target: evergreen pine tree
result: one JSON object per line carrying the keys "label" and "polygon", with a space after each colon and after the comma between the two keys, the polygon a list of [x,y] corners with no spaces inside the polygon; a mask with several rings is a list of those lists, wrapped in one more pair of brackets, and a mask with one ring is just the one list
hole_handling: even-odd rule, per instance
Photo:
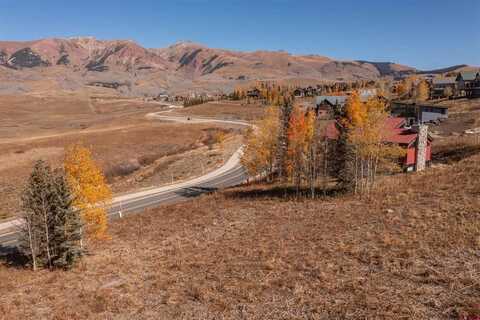
{"label": "evergreen pine tree", "polygon": [[79,213],[75,211],[72,205],[72,196],[64,174],[54,174],[48,165],[42,161],[38,161],[35,165],[22,196],[23,217],[24,221],[20,242],[20,248],[27,255],[31,257],[32,265],[35,271],[39,266],[58,267],[66,268],[72,265],[81,254],[80,244],[82,227]]}
{"label": "evergreen pine tree", "polygon": [[83,252],[81,245],[83,225],[79,210],[73,209],[73,197],[67,181],[64,172],[58,171],[55,177],[55,196],[52,205],[52,211],[54,218],[54,225],[53,242],[55,254],[53,264],[56,267],[69,268],[82,256]]}
{"label": "evergreen pine tree", "polygon": [[20,241],[20,247],[22,251],[32,258],[32,263],[34,270],[39,266],[46,265],[51,266],[50,237],[53,230],[49,227],[51,224],[51,218],[49,204],[52,197],[52,173],[50,167],[43,161],[38,161],[35,165],[22,196],[22,201],[23,217],[25,222],[22,235]]}

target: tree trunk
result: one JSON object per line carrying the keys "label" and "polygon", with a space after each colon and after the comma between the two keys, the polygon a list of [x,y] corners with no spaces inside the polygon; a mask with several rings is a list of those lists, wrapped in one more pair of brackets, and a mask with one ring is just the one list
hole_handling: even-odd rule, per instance
{"label": "tree trunk", "polygon": [[35,246],[34,237],[32,227],[32,223],[30,219],[25,219],[26,226],[27,228],[29,243],[30,251],[32,258],[32,265],[33,271],[36,271],[37,269],[36,253]]}
{"label": "tree trunk", "polygon": [[51,261],[50,245],[49,232],[48,227],[49,229],[48,221],[46,204],[45,203],[45,199],[42,199],[42,205],[44,229],[46,240],[45,238],[46,244],[45,242],[46,247],[47,257],[49,268],[53,267],[52,266]]}
{"label": "tree trunk", "polygon": [[325,197],[327,193],[327,183],[328,165],[328,139],[325,134],[325,142],[324,157],[323,155],[324,159],[323,178],[324,178],[323,185],[323,192]]}

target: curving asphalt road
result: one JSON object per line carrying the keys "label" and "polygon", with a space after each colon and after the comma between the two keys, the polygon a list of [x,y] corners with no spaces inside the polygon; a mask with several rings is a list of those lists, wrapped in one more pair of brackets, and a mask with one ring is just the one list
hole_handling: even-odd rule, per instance
{"label": "curving asphalt road", "polygon": [[[248,177],[240,162],[242,151],[240,147],[223,166],[203,176],[186,181],[174,184],[131,193],[119,196],[114,198],[108,210],[109,219],[121,218],[125,215],[143,211],[144,209],[156,207],[165,204],[177,203],[182,201],[186,201],[201,194],[212,192],[216,190],[238,185],[246,181]],[[21,221],[17,219],[0,224],[0,254],[7,252],[15,248],[18,243],[18,228],[21,224]],[[148,114],[147,117],[153,120],[172,121],[183,123],[206,123],[211,122],[242,126],[251,126],[247,122],[183,116],[171,116],[161,112]]]}

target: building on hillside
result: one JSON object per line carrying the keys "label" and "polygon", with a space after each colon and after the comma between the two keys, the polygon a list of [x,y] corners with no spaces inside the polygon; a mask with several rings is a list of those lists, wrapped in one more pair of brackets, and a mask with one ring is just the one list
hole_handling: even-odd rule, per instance
{"label": "building on hillside", "polygon": [[347,96],[317,96],[315,103],[315,111],[317,116],[324,117],[328,116],[328,115],[340,110],[343,109],[347,100]]}
{"label": "building on hillside", "polygon": [[252,98],[260,98],[261,93],[259,89],[255,88],[251,90],[248,90],[247,93],[247,97]]}
{"label": "building on hillside", "polygon": [[[316,107],[316,114],[321,116],[333,113],[340,111],[344,108],[348,98],[348,95],[340,95],[332,96],[324,95],[322,96],[317,96],[315,101]],[[359,97],[362,102],[366,102],[372,98],[376,98],[384,100],[384,102],[387,102],[385,98],[377,95],[377,89],[363,89],[358,91],[359,93]]]}
{"label": "building on hillside", "polygon": [[300,87],[295,89],[293,93],[293,94],[296,98],[309,97],[313,97],[318,94],[316,93],[318,92],[317,88],[310,86],[303,88]]}
{"label": "building on hillside", "polygon": [[448,118],[448,107],[436,105],[430,105],[410,103],[400,102],[392,102],[391,107],[391,115],[395,117],[401,117],[406,119],[408,124],[414,124],[421,123],[419,124],[430,123],[438,123],[438,122]]}
{"label": "building on hillside", "polygon": [[[430,164],[431,160],[431,148],[433,140],[431,136],[428,133],[428,127],[424,125],[408,126],[405,118],[395,117],[389,117],[385,122],[384,128],[385,132],[383,140],[384,143],[398,145],[405,149],[405,156],[400,159],[403,169],[408,172],[415,171],[420,171]],[[326,133],[327,138],[333,140],[337,140],[340,134],[336,124],[332,121],[327,128]]]}
{"label": "building on hillside", "polygon": [[301,98],[305,96],[305,93],[303,89],[301,88],[296,88],[293,93],[293,95],[297,98]]}
{"label": "building on hillside", "polygon": [[433,78],[431,84],[432,84],[431,91],[431,98],[434,99],[444,98],[449,97],[448,92],[449,89],[450,91],[450,96],[455,96],[457,93],[457,82],[455,78],[451,77],[449,78],[439,78],[441,79]]}
{"label": "building on hillside", "polygon": [[364,102],[372,98],[377,97],[378,97],[377,89],[373,88],[371,89],[361,89],[358,91],[360,99]]}
{"label": "building on hillside", "polygon": [[460,95],[470,98],[476,98],[480,97],[480,72],[460,72],[456,79],[458,90]]}

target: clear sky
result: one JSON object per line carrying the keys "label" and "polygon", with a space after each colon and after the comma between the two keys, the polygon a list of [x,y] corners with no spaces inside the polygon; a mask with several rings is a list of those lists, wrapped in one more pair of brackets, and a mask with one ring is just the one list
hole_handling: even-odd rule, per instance
{"label": "clear sky", "polygon": [[377,61],[392,61],[413,66],[422,69],[429,69],[463,63],[480,66],[480,0],[289,0],[133,0],[0,0],[0,40],[29,40],[48,37],[93,36],[102,39],[131,39],[147,47],[164,47],[181,40],[191,40],[211,47],[241,50],[283,50],[296,54],[318,54],[340,59],[357,59]]}

